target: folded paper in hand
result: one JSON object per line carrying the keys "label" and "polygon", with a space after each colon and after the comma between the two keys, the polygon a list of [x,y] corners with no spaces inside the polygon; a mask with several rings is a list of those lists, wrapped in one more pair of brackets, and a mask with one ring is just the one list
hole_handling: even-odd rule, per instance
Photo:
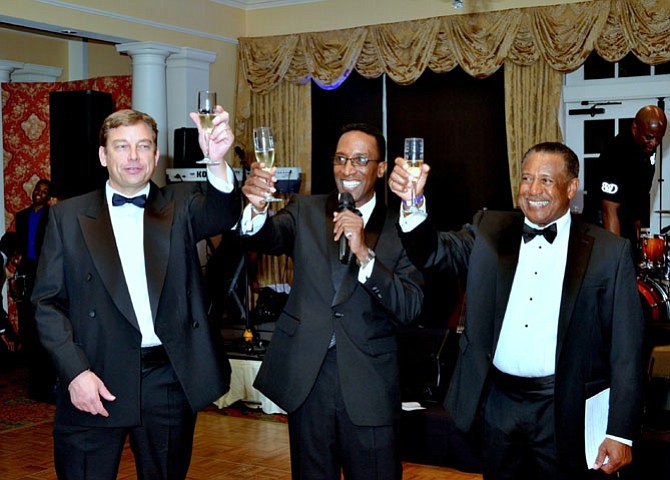
{"label": "folded paper in hand", "polygon": [[598,450],[600,445],[605,439],[608,420],[610,388],[608,388],[587,399],[585,406],[585,452],[587,468],[592,469],[598,454]]}

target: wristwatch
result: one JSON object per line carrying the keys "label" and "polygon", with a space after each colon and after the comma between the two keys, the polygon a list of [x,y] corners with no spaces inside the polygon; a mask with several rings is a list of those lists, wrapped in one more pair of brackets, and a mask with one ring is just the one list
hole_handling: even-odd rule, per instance
{"label": "wristwatch", "polygon": [[376,255],[374,251],[370,248],[368,246],[368,253],[367,257],[363,260],[361,261],[357,258],[356,260],[360,268],[365,268],[371,261],[375,259]]}

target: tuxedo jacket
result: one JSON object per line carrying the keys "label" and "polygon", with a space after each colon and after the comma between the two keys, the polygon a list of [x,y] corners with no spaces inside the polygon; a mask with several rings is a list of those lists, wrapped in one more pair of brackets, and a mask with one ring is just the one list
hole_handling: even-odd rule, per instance
{"label": "tuxedo jacket", "polygon": [[[56,421],[75,425],[119,427],[140,424],[141,336],[116,245],[104,188],[84,195],[63,201],[52,207],[32,298],[36,308],[36,319],[40,338],[53,360],[59,380]],[[220,333],[209,325],[203,278],[196,248],[197,241],[233,227],[239,216],[239,196],[236,190],[230,194],[221,193],[208,183],[193,182],[158,187],[152,183],[144,212],[144,243],[136,246],[143,249],[150,304],[156,333],[162,342],[179,381],[193,410],[201,409],[227,391],[230,377],[230,366],[220,344]],[[102,401],[110,414],[108,418],[79,411],[70,402],[68,386],[75,377],[87,369],[98,375],[116,398],[115,402]]]}
{"label": "tuxedo jacket", "polygon": [[244,238],[251,249],[268,254],[288,254],[294,261],[294,274],[291,292],[284,309],[278,319],[269,347],[254,385],[275,403],[290,413],[300,407],[312,389],[327,352],[332,332],[336,335],[337,362],[342,393],[347,411],[354,424],[364,426],[391,425],[401,409],[396,331],[398,326],[411,323],[420,313],[423,297],[420,274],[407,257],[395,229],[397,215],[390,214],[379,200],[365,228],[366,244],[377,253],[371,277],[362,285],[358,280],[359,268],[353,257],[346,265],[338,260],[338,244],[333,239],[333,213],[337,207],[337,193],[331,195],[306,196],[296,195],[286,208],[266,221],[262,229],[255,235]]}
{"label": "tuxedo jacket", "polygon": [[[558,323],[555,380],[555,436],[562,460],[574,466],[584,467],[584,421],[585,399],[611,386],[607,434],[629,439],[637,438],[640,417],[643,373],[641,357],[644,323],[629,242],[598,227],[584,223],[573,215],[572,219]],[[467,273],[466,302],[466,327],[459,341],[460,352],[445,403],[457,426],[465,431],[471,427],[486,388],[518,261],[524,217],[520,212],[483,211],[477,214],[472,224],[458,232],[438,233],[426,222],[412,232],[401,234],[409,255],[419,264],[427,267]]]}

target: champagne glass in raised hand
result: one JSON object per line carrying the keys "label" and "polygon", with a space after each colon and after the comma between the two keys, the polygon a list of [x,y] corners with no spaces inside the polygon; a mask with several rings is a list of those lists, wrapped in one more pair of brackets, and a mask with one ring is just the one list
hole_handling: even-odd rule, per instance
{"label": "champagne glass in raised hand", "polygon": [[[264,165],[263,170],[270,171],[274,165],[275,155],[275,148],[273,136],[271,128],[267,126],[262,126],[253,129],[255,155],[256,160]],[[270,195],[265,200],[266,203],[280,201],[282,200]]]}
{"label": "champagne glass in raised hand", "polygon": [[409,209],[412,213],[418,211],[418,208],[416,194],[416,185],[421,173],[422,167],[424,160],[424,139],[413,137],[411,138],[406,138],[404,145],[404,157],[408,165],[408,171],[412,177],[411,192],[411,200]]}
{"label": "champagne glass in raised hand", "polygon": [[209,157],[209,147],[210,137],[214,126],[213,121],[216,115],[217,95],[215,91],[198,91],[198,114],[203,131],[205,140],[205,157],[197,162],[198,164],[213,165],[219,164],[219,162],[211,160]]}

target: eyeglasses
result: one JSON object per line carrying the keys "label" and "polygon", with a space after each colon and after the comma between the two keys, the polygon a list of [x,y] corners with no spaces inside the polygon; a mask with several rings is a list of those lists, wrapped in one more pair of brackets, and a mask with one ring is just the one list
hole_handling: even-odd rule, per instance
{"label": "eyeglasses", "polygon": [[335,155],[332,160],[333,165],[340,166],[346,166],[347,161],[351,161],[352,165],[356,167],[366,167],[369,162],[379,162],[380,160],[369,159],[368,157],[364,156],[360,156],[348,157],[344,155]]}

